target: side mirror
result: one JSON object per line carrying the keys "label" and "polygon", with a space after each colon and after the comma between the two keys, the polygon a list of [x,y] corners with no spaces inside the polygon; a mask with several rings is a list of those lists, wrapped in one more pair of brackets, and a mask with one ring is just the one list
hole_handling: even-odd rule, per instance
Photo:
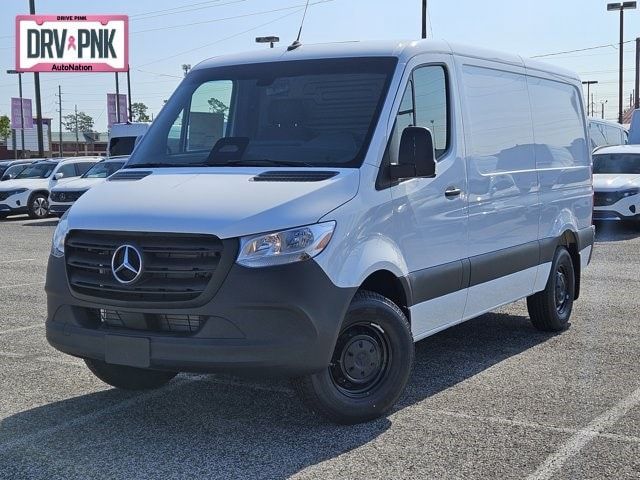
{"label": "side mirror", "polygon": [[59,180],[64,177],[64,173],[59,172],[55,174],[54,177],[55,180]]}
{"label": "side mirror", "polygon": [[430,130],[424,127],[409,126],[403,130],[400,143],[398,159],[398,164],[390,164],[390,175],[393,179],[414,178],[418,177],[425,178],[433,178],[436,174],[436,167],[434,143],[432,134]]}

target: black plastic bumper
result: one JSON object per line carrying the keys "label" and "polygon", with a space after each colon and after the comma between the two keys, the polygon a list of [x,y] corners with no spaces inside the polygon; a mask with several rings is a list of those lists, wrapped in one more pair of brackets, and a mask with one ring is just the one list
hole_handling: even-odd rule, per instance
{"label": "black plastic bumper", "polygon": [[28,213],[28,209],[26,206],[15,208],[12,207],[6,204],[0,204],[0,215],[12,215],[17,214]]}
{"label": "black plastic bumper", "polygon": [[630,215],[626,216],[621,214],[616,211],[612,210],[598,210],[594,209],[593,214],[593,220],[596,221],[640,221],[640,214]]}
{"label": "black plastic bumper", "polygon": [[[46,285],[48,308],[46,328],[48,342],[58,350],[78,357],[98,359],[131,366],[180,371],[229,371],[237,373],[295,375],[316,372],[328,366],[341,322],[356,289],[336,287],[313,260],[283,266],[253,269],[234,265],[213,300],[200,307],[185,309],[163,309],[161,305],[153,309],[115,307],[106,301],[102,303],[90,302],[76,298],[68,286],[64,258],[50,257]],[[108,327],[94,320],[89,321],[90,313],[102,308],[132,312],[185,314],[206,316],[207,320],[198,332],[186,335]]]}
{"label": "black plastic bumper", "polygon": [[50,205],[49,210],[50,214],[60,217],[71,207],[71,205],[57,204],[53,204],[55,205]]}

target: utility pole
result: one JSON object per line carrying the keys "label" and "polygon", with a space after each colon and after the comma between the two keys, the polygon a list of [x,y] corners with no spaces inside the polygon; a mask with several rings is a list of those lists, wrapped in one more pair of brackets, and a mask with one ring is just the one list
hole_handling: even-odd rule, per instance
{"label": "utility pole", "polygon": [[119,83],[118,72],[115,72],[116,95],[116,113],[117,119],[116,123],[120,123],[120,112],[119,91]]}
{"label": "utility pole", "polygon": [[75,105],[75,126],[76,146],[76,157],[78,156],[79,152],[79,141],[78,122],[78,116],[77,105]]}
{"label": "utility pole", "polygon": [[600,101],[601,105],[601,118],[604,119],[605,117],[605,104],[608,103],[608,100],[602,100]]}
{"label": "utility pole", "polygon": [[127,73],[127,80],[128,102],[128,108],[129,112],[128,119],[129,122],[133,121],[132,103],[131,94],[130,72],[130,68],[128,64]]}
{"label": "utility pole", "polygon": [[595,94],[591,93],[590,105],[591,111],[591,116],[594,116],[595,103],[594,100],[594,95]]}
{"label": "utility pole", "polygon": [[[40,158],[44,157],[43,126],[42,123],[42,110],[41,103],[40,82],[39,73],[35,71],[34,75],[35,97],[36,108],[37,128],[38,151],[38,155]],[[30,12],[31,15],[35,15],[35,0],[29,0]]]}
{"label": "utility pole", "polygon": [[[62,130],[62,110],[61,91],[61,87],[59,84],[58,88],[59,112],[59,153],[60,157],[63,157]],[[77,122],[77,117],[76,120]]]}
{"label": "utility pole", "polygon": [[[22,73],[16,70],[7,70],[7,74],[18,74],[19,86],[20,112],[21,118],[21,157],[25,159],[25,151],[24,128],[25,124],[24,117],[23,101],[22,82]],[[17,156],[16,142],[14,140],[13,145]]]}
{"label": "utility pole", "polygon": [[636,109],[640,108],[640,37],[637,37],[636,40],[636,101],[635,105]]}
{"label": "utility pole", "polygon": [[182,68],[184,72],[184,76],[186,77],[188,73],[191,68],[191,65],[189,64],[184,64],[183,63]]}
{"label": "utility pole", "polygon": [[422,34],[421,38],[426,40],[427,36],[427,0],[422,0]]}
{"label": "utility pole", "polygon": [[587,115],[589,115],[590,109],[589,100],[593,101],[590,92],[590,86],[598,83],[598,81],[597,81],[591,80],[593,81],[582,81],[582,84],[587,86],[586,107],[586,111]]}

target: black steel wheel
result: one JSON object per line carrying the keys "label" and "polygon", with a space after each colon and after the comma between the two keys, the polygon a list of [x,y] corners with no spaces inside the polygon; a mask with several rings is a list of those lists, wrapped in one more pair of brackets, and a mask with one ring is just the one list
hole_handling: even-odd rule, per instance
{"label": "black steel wheel", "polygon": [[343,321],[329,366],[322,372],[295,379],[292,383],[304,402],[313,411],[336,423],[351,424],[372,420],[385,414],[396,402],[404,390],[409,379],[414,357],[414,346],[409,322],[400,308],[386,297],[370,291],[360,291],[354,297]]}

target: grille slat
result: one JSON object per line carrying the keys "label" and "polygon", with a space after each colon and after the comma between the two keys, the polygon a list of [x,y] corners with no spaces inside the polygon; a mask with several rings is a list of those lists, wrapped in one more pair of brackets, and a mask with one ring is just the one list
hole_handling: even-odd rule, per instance
{"label": "grille slat", "polygon": [[100,309],[99,314],[100,320],[102,325],[107,328],[120,328],[136,330],[192,334],[197,332],[208,318],[199,315],[177,314],[147,314],[119,311],[107,309]]}
{"label": "grille slat", "polygon": [[[137,302],[178,302],[194,300],[205,292],[222,259],[223,249],[222,241],[215,236],[200,235],[72,231],[67,238],[65,251],[69,284],[75,292],[97,298]],[[142,256],[142,275],[132,284],[122,284],[114,276],[111,267],[114,252],[124,244],[134,245]]]}

